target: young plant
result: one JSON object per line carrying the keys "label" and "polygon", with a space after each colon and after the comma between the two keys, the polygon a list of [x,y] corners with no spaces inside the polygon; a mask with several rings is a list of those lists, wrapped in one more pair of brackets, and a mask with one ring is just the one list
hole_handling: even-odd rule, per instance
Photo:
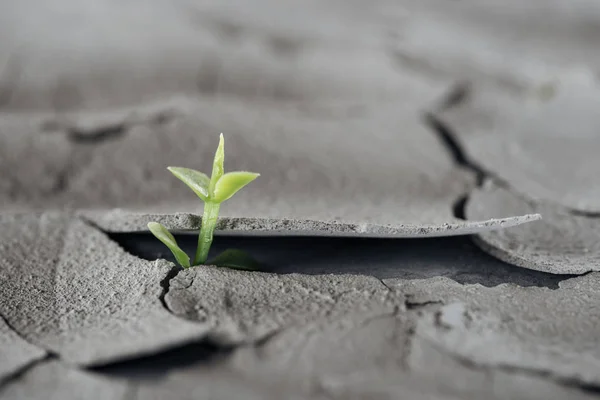
{"label": "young plant", "polygon": [[[170,249],[178,263],[184,268],[205,264],[213,239],[213,235],[216,225],[221,203],[229,199],[242,188],[257,178],[261,174],[243,171],[224,173],[224,139],[221,133],[218,147],[214,159],[212,173],[210,178],[204,173],[191,169],[179,167],[167,167],[172,174],[186,184],[204,203],[204,208],[197,248],[193,263],[190,263],[190,258],[178,245],[172,234],[162,225],[156,222],[150,222],[147,227],[158,239]],[[228,250],[215,259],[225,266],[244,269],[244,264],[251,268],[248,256],[239,256],[243,253],[238,250]]]}

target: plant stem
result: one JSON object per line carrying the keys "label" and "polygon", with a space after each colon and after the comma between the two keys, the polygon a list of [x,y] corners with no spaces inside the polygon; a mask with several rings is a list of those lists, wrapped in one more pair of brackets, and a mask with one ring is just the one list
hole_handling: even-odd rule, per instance
{"label": "plant stem", "polygon": [[194,261],[194,265],[200,265],[205,263],[208,257],[209,250],[212,243],[214,230],[216,226],[220,205],[219,203],[210,202],[206,202],[205,201],[200,233],[199,231],[198,245]]}

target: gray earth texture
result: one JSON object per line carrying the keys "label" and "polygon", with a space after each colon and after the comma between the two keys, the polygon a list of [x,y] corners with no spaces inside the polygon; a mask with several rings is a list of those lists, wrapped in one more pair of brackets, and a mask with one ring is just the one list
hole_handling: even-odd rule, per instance
{"label": "gray earth texture", "polygon": [[[210,400],[449,399],[600,399],[600,3],[594,0],[527,2],[511,0],[242,1],[238,0],[25,1],[7,0],[0,6],[0,399],[85,400],[205,399]],[[220,132],[225,136],[225,169],[256,171],[262,175],[221,206],[211,257],[231,247],[247,251],[262,264],[258,272],[203,265],[181,270],[168,250],[149,233],[146,223],[157,220],[171,230],[186,253],[193,254],[202,220],[202,201],[165,169],[172,165],[210,171]]]}

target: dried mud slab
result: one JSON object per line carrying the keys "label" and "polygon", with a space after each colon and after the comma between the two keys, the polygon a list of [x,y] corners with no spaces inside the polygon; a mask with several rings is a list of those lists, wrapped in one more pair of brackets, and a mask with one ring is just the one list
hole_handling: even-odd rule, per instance
{"label": "dried mud slab", "polygon": [[[227,362],[229,368],[255,382],[262,382],[265,386],[275,384],[309,393],[326,393],[329,398],[395,398],[402,396],[413,399],[455,399],[474,398],[497,399],[561,399],[566,398],[591,399],[596,397],[577,388],[567,386],[544,377],[500,369],[471,366],[414,331],[419,319],[432,317],[434,312],[411,305],[414,311],[402,309],[395,313],[381,314],[357,313],[328,324],[311,323],[301,326],[291,326],[257,345],[239,348]],[[189,372],[190,379],[195,374]]]}
{"label": "dried mud slab", "polygon": [[51,198],[60,191],[61,183],[61,176],[69,163],[72,152],[72,145],[64,135],[43,135],[38,133],[40,118],[7,117],[1,116],[0,121],[0,169],[3,173],[3,177],[0,183],[0,202],[3,212],[9,210],[31,210],[30,199],[39,199],[39,206],[42,206],[44,198]]}
{"label": "dried mud slab", "polygon": [[132,390],[127,383],[95,375],[79,370],[56,361],[44,362],[31,368],[4,386],[0,388],[0,400],[22,399],[37,400],[79,399],[102,400],[122,400],[131,399]]}
{"label": "dried mud slab", "polygon": [[490,288],[479,285],[460,285],[446,278],[438,278],[422,281],[384,280],[387,285],[407,297],[409,302],[415,305],[438,304],[441,308],[417,322],[415,334],[462,363],[471,365],[475,368],[490,368],[532,377],[543,377],[556,383],[581,388],[597,389],[600,384],[600,339],[597,334],[600,329],[600,274],[594,273],[566,280],[560,283],[557,290],[542,288],[526,288],[505,284]]}
{"label": "dried mud slab", "polygon": [[188,189],[165,170],[166,165],[182,165],[209,172],[219,131],[225,131],[227,170],[256,170],[262,176],[222,206],[219,230],[392,237],[437,236],[474,233],[481,230],[506,227],[533,220],[535,216],[463,222],[453,216],[452,205],[464,193],[474,186],[474,175],[455,167],[442,143],[419,119],[419,112],[411,105],[404,102],[391,102],[377,106],[368,106],[361,112],[344,119],[312,114],[301,108],[271,103],[245,103],[230,99],[218,101],[197,101],[192,111],[169,124],[133,127],[121,140],[99,144],[85,168],[72,179],[61,197],[87,209],[81,214],[108,231],[145,230],[147,221],[157,218],[171,228],[192,229],[199,227],[200,203]]}
{"label": "dried mud slab", "polygon": [[[156,219],[174,229],[197,229],[200,224],[201,203],[185,186],[166,171],[167,165],[181,165],[209,171],[219,129],[226,131],[227,168],[259,171],[262,175],[258,180],[224,205],[218,229],[225,231],[389,237],[441,236],[476,233],[484,230],[504,228],[535,220],[536,216],[513,218],[508,214],[497,220],[464,221],[453,217],[452,204],[475,184],[473,175],[455,167],[440,140],[419,121],[419,112],[405,102],[370,108],[349,120],[318,116],[300,108],[257,102],[250,104],[229,99],[221,101],[191,101],[185,114],[167,123],[146,122],[123,126],[117,138],[111,125],[104,130],[105,139],[83,139],[72,135],[87,135],[78,131],[38,132],[34,122],[41,124],[44,118],[11,117],[6,124],[6,153],[10,156],[3,159],[10,186],[0,193],[9,210],[16,211],[43,209],[86,208],[80,214],[106,230],[117,231],[146,230],[148,220]],[[40,168],[23,169],[21,160],[32,158]]]}
{"label": "dried mud slab", "polygon": [[533,93],[527,98],[513,98],[478,87],[474,91],[470,101],[443,113],[441,117],[457,136],[472,160],[519,192],[533,199],[549,201],[585,213],[600,213],[600,182],[597,175],[599,164],[596,150],[600,147],[600,137],[596,128],[600,123],[600,117],[596,111],[596,106],[600,101],[600,85],[596,78],[585,72],[574,71],[557,77],[555,81],[550,82],[543,92]]}
{"label": "dried mud slab", "polygon": [[171,398],[181,400],[209,399],[220,400],[246,399],[253,400],[288,398],[294,400],[314,399],[319,400],[324,397],[314,396],[303,396],[280,387],[251,382],[237,374],[217,366],[210,368],[197,368],[192,375],[185,371],[174,373],[161,380],[136,382],[106,377],[73,367],[57,361],[51,361],[34,366],[0,388],[0,400],[22,399],[37,400],[81,399],[104,400],[147,400]]}
{"label": "dried mud slab", "polygon": [[41,359],[46,356],[46,351],[25,341],[7,325],[4,319],[0,317],[0,384],[6,379],[31,363]]}
{"label": "dried mud slab", "polygon": [[590,271],[600,271],[600,219],[574,215],[561,207],[545,202],[528,201],[502,188],[490,184],[485,187],[474,191],[471,195],[465,210],[467,218],[476,220],[483,215],[503,215],[507,213],[540,213],[544,218],[534,224],[527,224],[510,230],[480,233],[477,237],[476,243],[487,252],[508,263],[531,269],[558,274],[580,274]]}
{"label": "dried mud slab", "polygon": [[[420,225],[402,224],[395,226],[389,226],[365,223],[365,224],[320,221],[314,220],[251,218],[221,217],[218,221],[215,231],[227,234],[252,235],[330,236],[335,237],[357,236],[377,238],[395,238],[435,237],[465,235],[508,228],[539,220],[540,216],[536,214],[528,214],[519,216],[484,220],[480,221],[445,223],[438,225],[424,224]],[[148,222],[154,221],[159,222],[171,230],[183,232],[191,230],[198,230],[201,225],[201,215],[181,213],[173,214],[142,214],[118,210],[106,212],[93,211],[89,212],[84,211],[79,214],[98,225],[104,230],[114,232],[137,232],[145,230]]]}
{"label": "dried mud slab", "polygon": [[[277,387],[293,393],[325,394],[327,398],[394,398],[400,393],[417,399],[508,398],[538,399],[593,398],[598,379],[597,322],[599,316],[597,278],[592,275],[563,282],[558,290],[523,288],[509,284],[487,289],[480,285],[461,285],[444,278],[411,281],[394,279],[384,280],[388,288],[369,278],[346,276],[335,284],[328,282],[328,293],[304,276],[281,277],[264,274],[231,273],[224,279],[215,275],[219,270],[206,268],[201,276],[188,273],[174,279],[166,301],[185,317],[204,320],[212,315],[229,326],[225,330],[244,333],[232,335],[246,339],[217,367],[192,366],[174,374],[182,384],[191,385],[211,370],[221,369],[231,376],[266,387]],[[198,285],[197,281],[208,282],[209,273],[212,282],[217,282],[217,294],[207,284]],[[220,289],[220,280],[226,280],[230,289]],[[556,319],[556,312],[570,316],[561,321]],[[324,301],[324,294],[335,301],[335,306]],[[295,290],[296,282],[303,282],[303,291]],[[364,306],[355,299],[372,298]],[[583,302],[591,306],[579,312]],[[319,281],[329,281],[329,276],[320,276]],[[349,292],[345,279],[353,283]],[[227,336],[224,331],[215,338]]]}
{"label": "dried mud slab", "polygon": [[175,315],[214,326],[211,332],[211,338],[221,343],[247,343],[256,341],[275,333],[279,330],[293,324],[304,324],[315,320],[328,321],[356,312],[368,310],[373,313],[393,312],[399,302],[377,278],[348,275],[332,275],[310,276],[298,274],[280,275],[256,272],[252,273],[211,267],[185,269],[171,280],[169,292],[165,296],[166,304]]}
{"label": "dried mud slab", "polygon": [[[434,392],[442,398],[454,398],[461,399],[468,398],[491,399],[567,399],[596,399],[597,395],[592,387],[587,391],[583,384],[580,388],[575,382],[565,383],[551,379],[543,374],[516,369],[472,364],[470,360],[459,357],[429,339],[428,335],[422,333],[422,329],[418,326],[411,341],[411,351],[408,357],[407,362],[411,372],[410,376],[420,380],[424,392]],[[402,388],[397,388],[395,393],[403,393]],[[388,380],[393,383],[393,377]]]}
{"label": "dried mud slab", "polygon": [[100,364],[119,359],[150,353],[188,342],[203,335],[208,330],[206,326],[185,321],[172,315],[161,304],[162,283],[173,265],[165,262],[148,262],[129,255],[102,233],[77,219],[61,213],[45,213],[40,215],[30,214],[0,215],[0,273],[3,295],[0,299],[0,311],[15,330],[29,342],[58,354],[65,361],[81,365]]}
{"label": "dried mud slab", "polygon": [[331,398],[321,393],[305,394],[294,388],[275,382],[262,382],[250,379],[246,376],[235,371],[224,364],[205,366],[195,366],[171,373],[164,379],[152,382],[146,381],[136,385],[135,394],[129,398],[143,400],[160,400],[168,398],[187,400],[205,399],[218,400],[277,400],[281,399],[300,400],[323,400]]}

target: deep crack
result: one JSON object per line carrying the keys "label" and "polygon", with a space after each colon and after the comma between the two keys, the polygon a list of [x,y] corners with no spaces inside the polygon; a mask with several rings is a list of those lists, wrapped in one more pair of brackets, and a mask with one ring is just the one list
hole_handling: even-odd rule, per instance
{"label": "deep crack", "polygon": [[465,210],[469,199],[469,195],[465,193],[465,195],[460,196],[454,203],[452,207],[453,215],[456,218],[467,221],[466,215],[466,211]]}
{"label": "deep crack", "polygon": [[456,165],[474,172],[476,177],[476,183],[478,187],[482,185],[486,178],[492,178],[491,174],[485,170],[475,162],[471,160],[467,153],[463,148],[456,136],[448,126],[439,119],[432,113],[426,113],[424,117],[427,124],[437,135],[441,142],[448,151],[453,160]]}
{"label": "deep crack", "polygon": [[[171,311],[166,302],[165,298],[168,293],[170,289],[170,284],[171,280],[177,276],[183,269],[181,266],[174,265],[168,272],[164,278],[159,283],[162,289],[162,290],[159,296],[160,301],[165,310],[171,313]],[[122,243],[115,239],[111,233],[104,230],[100,227],[93,221],[81,216],[77,217],[86,224],[91,227],[97,230],[108,237],[112,241],[118,244],[121,249],[134,256],[139,257],[139,255],[132,253],[128,248],[124,247]]]}
{"label": "deep crack", "polygon": [[86,130],[75,128],[68,129],[67,137],[74,143],[83,144],[95,144],[113,139],[117,139],[123,136],[127,131],[129,127],[124,123],[117,123],[115,124],[99,128]]}
{"label": "deep crack", "polygon": [[171,280],[177,276],[179,272],[183,270],[180,266],[173,266],[169,271],[165,277],[159,282],[162,288],[162,292],[159,296],[161,303],[165,309],[169,312],[171,311],[166,303],[165,298],[170,289],[170,284]]}
{"label": "deep crack", "polygon": [[443,304],[443,302],[439,300],[433,300],[417,302],[406,299],[405,301],[405,305],[407,310],[414,310],[427,307],[430,306]]}
{"label": "deep crack", "polygon": [[567,210],[571,215],[589,218],[600,218],[600,211],[586,211],[569,208]]}
{"label": "deep crack", "polygon": [[[426,124],[433,130],[440,140],[451,156],[455,164],[474,173],[476,177],[476,187],[481,188],[489,180],[499,187],[510,191],[519,194],[512,189],[509,183],[494,173],[486,169],[472,159],[464,149],[457,136],[449,126],[440,119],[433,112],[427,112],[424,117]],[[468,94],[468,90],[458,90],[451,92],[441,109],[445,109],[452,107],[461,102]],[[466,220],[464,213],[464,204],[468,201],[469,193],[458,198],[453,205],[454,216],[460,219]],[[564,209],[571,215],[592,218],[600,218],[600,211],[585,211],[572,208],[564,205]],[[536,201],[524,198],[524,200],[536,205]]]}

